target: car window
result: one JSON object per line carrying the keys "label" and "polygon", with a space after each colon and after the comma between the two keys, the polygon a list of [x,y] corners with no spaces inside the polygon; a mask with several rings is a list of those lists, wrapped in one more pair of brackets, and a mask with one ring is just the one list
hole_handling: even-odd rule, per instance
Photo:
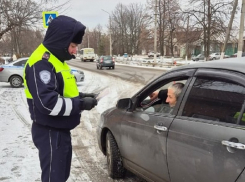
{"label": "car window", "polygon": [[[141,103],[142,110],[145,112],[163,113],[168,114],[172,114],[172,112],[176,103],[177,103],[178,99],[176,99],[174,106],[170,104],[168,100],[167,101],[168,95],[168,88],[176,83],[181,84],[184,86],[187,80],[186,79],[184,80],[172,81],[162,84],[164,85],[158,85],[161,87],[152,91]],[[157,93],[157,97],[154,99],[152,99],[152,95],[153,93]],[[180,95],[181,91],[180,92],[178,95]],[[182,87],[181,89],[183,89]]]}
{"label": "car window", "polygon": [[[217,80],[219,79],[214,79],[210,80],[210,79],[197,78],[191,90],[184,107],[182,115],[184,116],[203,119],[236,124],[245,99],[245,87],[238,84],[227,81]],[[243,124],[245,124],[245,117]]]}
{"label": "car window", "polygon": [[27,61],[27,59],[20,61],[13,64],[15,66],[25,66],[25,64]]}
{"label": "car window", "polygon": [[104,58],[103,56],[104,60],[112,60],[112,57],[110,56],[104,56]]}

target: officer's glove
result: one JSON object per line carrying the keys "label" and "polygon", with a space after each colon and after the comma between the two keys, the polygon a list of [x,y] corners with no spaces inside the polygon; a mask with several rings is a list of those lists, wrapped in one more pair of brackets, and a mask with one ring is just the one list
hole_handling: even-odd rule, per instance
{"label": "officer's glove", "polygon": [[96,96],[96,94],[92,93],[83,93],[79,92],[79,97],[82,98],[88,97],[95,98]]}
{"label": "officer's glove", "polygon": [[80,102],[80,109],[83,110],[90,110],[96,106],[97,104],[97,100],[95,98],[89,97],[85,97],[81,99]]}

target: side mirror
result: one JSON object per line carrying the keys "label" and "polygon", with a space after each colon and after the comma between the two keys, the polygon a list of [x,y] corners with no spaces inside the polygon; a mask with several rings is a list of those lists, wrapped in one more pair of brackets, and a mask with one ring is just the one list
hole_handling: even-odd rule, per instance
{"label": "side mirror", "polygon": [[122,99],[118,100],[116,107],[120,109],[126,109],[126,110],[130,108],[131,108],[132,102],[130,98],[124,98],[126,99]]}

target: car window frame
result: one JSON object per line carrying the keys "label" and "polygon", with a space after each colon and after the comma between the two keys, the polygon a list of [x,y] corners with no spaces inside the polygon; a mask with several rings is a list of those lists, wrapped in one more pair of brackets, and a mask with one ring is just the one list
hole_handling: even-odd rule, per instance
{"label": "car window frame", "polygon": [[[184,116],[182,116],[183,110],[184,108],[191,91],[194,84],[197,78],[215,78],[229,82],[233,82],[244,87],[245,87],[245,74],[238,72],[227,70],[221,69],[203,68],[199,68],[194,75],[186,91],[182,101],[179,108],[176,118],[181,119],[193,121],[197,121],[205,123],[216,124],[223,126],[232,127],[237,127],[237,126],[245,128],[245,125],[240,125],[241,119],[236,124],[223,122],[199,118],[195,118]],[[241,118],[240,115],[242,115],[241,113],[244,113],[245,107],[245,100],[244,100],[238,119]]]}
{"label": "car window frame", "polygon": [[[172,115],[176,115],[179,108],[181,102],[183,98],[184,94],[189,86],[189,85],[196,70],[196,69],[191,68],[193,69],[186,69],[174,71],[169,72],[162,75],[152,82],[143,88],[137,93],[132,97],[133,105],[129,111],[135,111],[138,107],[140,103],[145,99],[142,98],[146,98],[149,95],[154,91],[160,88],[164,85],[172,81],[180,80],[182,78],[187,78],[186,81],[184,88],[183,88],[178,100],[173,110]],[[152,114],[157,115],[166,115],[166,113],[152,112]]]}

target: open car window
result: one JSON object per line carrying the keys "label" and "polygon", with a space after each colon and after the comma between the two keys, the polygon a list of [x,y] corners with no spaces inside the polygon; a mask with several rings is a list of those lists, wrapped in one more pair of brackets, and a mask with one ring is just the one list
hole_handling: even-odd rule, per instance
{"label": "open car window", "polygon": [[[182,80],[178,80],[166,82],[161,85],[162,84],[159,84],[157,89],[151,89],[153,90],[149,92],[149,94],[144,97],[139,106],[138,109],[140,109],[145,112],[161,113],[166,114],[171,114],[174,108],[172,105],[171,107],[168,101],[167,102],[168,92],[168,88],[172,85],[176,83],[182,83],[184,86],[187,80],[188,79],[180,79]],[[153,92],[157,93],[157,97],[155,98],[150,97],[153,96],[150,94],[155,93]],[[176,99],[177,101],[178,103],[178,99]]]}

